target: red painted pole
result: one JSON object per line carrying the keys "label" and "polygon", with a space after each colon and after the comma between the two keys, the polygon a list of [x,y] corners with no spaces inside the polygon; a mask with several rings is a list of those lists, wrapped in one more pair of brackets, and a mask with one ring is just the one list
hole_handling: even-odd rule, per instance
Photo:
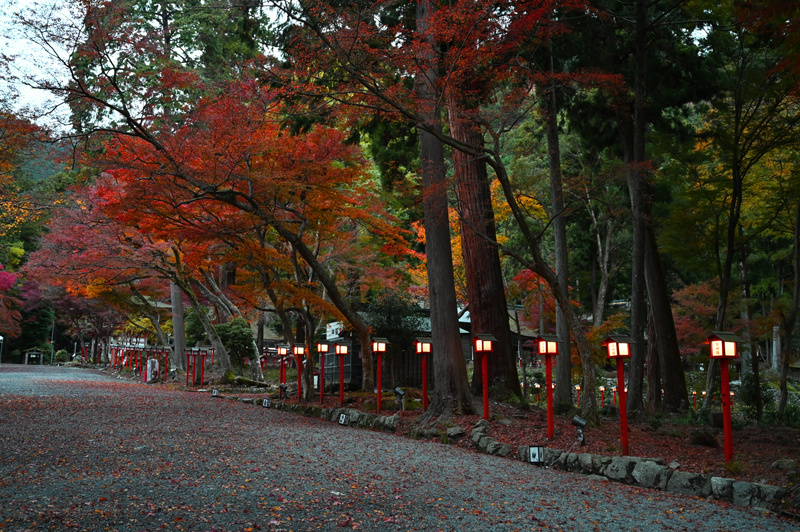
{"label": "red painted pole", "polygon": [[202,355],[201,364],[201,371],[200,384],[202,387],[204,380],[204,370],[206,354],[205,353]]}
{"label": "red painted pole", "polygon": [[629,453],[628,438],[628,430],[626,406],[626,395],[624,369],[624,363],[622,358],[617,358],[617,369],[619,400],[620,419],[621,429],[621,437],[622,455],[626,457]]}
{"label": "red painted pole", "polygon": [[377,354],[377,369],[376,367],[377,374],[376,378],[377,396],[377,414],[381,414],[382,398],[382,359],[381,354],[379,351]]}
{"label": "red painted pole", "polygon": [[320,405],[324,404],[324,387],[325,365],[325,353],[319,353],[320,361],[319,378],[318,382],[320,387]]}
{"label": "red painted pole", "polygon": [[601,390],[601,407],[604,406],[604,390]]}
{"label": "red painted pole", "polygon": [[484,419],[489,420],[488,385],[488,352],[482,352],[482,376],[483,398],[483,415]]}
{"label": "red painted pole", "polygon": [[548,440],[554,440],[554,426],[553,403],[552,372],[552,356],[545,356],[546,374],[546,390],[547,412],[547,422]]}
{"label": "red painted pole", "polygon": [[302,370],[301,372],[303,366],[301,356],[296,354],[295,359],[297,367],[297,375],[298,397],[299,401],[302,397]]}
{"label": "red painted pole", "polygon": [[731,400],[729,382],[729,367],[728,360],[724,358],[720,360],[721,387],[723,414],[724,450],[726,464],[733,461],[732,421],[731,420]]}
{"label": "red painted pole", "polygon": [[188,352],[186,355],[187,370],[186,371],[186,384],[188,387],[189,383],[189,374],[191,370],[191,360],[190,355]]}
{"label": "red painted pole", "polygon": [[339,359],[340,386],[339,399],[340,407],[344,406],[343,405],[344,395],[344,356],[340,354]]}
{"label": "red painted pole", "polygon": [[428,403],[427,384],[428,386],[427,377],[427,355],[423,353],[422,358],[422,385],[423,389],[422,396],[423,407],[423,411],[426,411],[428,407]]}

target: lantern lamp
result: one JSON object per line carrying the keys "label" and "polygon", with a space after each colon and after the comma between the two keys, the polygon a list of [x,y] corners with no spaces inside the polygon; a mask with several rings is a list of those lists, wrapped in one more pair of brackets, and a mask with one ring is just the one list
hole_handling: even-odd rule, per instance
{"label": "lantern lamp", "polygon": [[415,340],[415,348],[417,354],[426,354],[432,352],[432,339],[425,337],[420,337]]}

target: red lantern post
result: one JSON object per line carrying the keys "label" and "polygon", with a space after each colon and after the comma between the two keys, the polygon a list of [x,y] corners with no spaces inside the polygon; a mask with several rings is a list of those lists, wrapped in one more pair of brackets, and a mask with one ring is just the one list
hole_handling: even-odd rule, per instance
{"label": "red lantern post", "polygon": [[616,359],[619,396],[620,424],[621,424],[621,439],[622,455],[626,457],[629,453],[628,438],[628,428],[626,406],[626,394],[624,368],[624,359],[630,357],[631,355],[629,346],[631,342],[630,338],[625,336],[608,336],[601,345],[608,347],[608,358],[612,359]]}
{"label": "red lantern post", "polygon": [[303,358],[306,352],[306,347],[302,344],[296,344],[292,346],[292,351],[295,358],[298,370],[297,374],[298,396],[299,401],[302,397],[302,378]]}
{"label": "red lantern post", "polygon": [[538,346],[538,354],[545,357],[546,381],[547,419],[548,440],[553,440],[554,436],[553,399],[552,366],[552,358],[558,355],[558,337],[554,335],[540,335],[535,341]]}
{"label": "red lantern post", "polygon": [[372,344],[372,351],[377,355],[376,379],[377,401],[376,411],[380,416],[382,404],[382,356],[386,351],[389,344],[388,340],[384,338],[374,338]]}
{"label": "red lantern post", "polygon": [[324,388],[325,366],[325,355],[329,352],[330,348],[330,344],[326,342],[318,342],[316,345],[317,351],[320,357],[319,381],[320,391],[320,404],[324,404]]}
{"label": "red lantern post", "polygon": [[276,347],[277,351],[277,355],[279,359],[279,398],[281,399],[285,398],[283,396],[286,385],[286,358],[288,353],[289,345],[279,345]]}
{"label": "red lantern post", "polygon": [[343,343],[337,343],[335,346],[335,352],[339,357],[339,377],[340,383],[339,404],[341,408],[343,406],[344,394],[344,358],[349,352],[349,344]]}
{"label": "red lantern post", "polygon": [[602,408],[605,404],[604,403],[604,398],[605,386],[601,386],[600,385],[599,390],[601,393],[601,406]]}
{"label": "red lantern post", "polygon": [[473,340],[474,352],[481,358],[482,370],[483,407],[483,415],[484,419],[489,420],[488,375],[488,354],[492,352],[493,348],[493,343],[497,341],[492,335],[484,334],[477,334]]}
{"label": "red lantern post", "polygon": [[732,462],[733,458],[732,426],[731,415],[731,395],[729,383],[729,361],[738,358],[737,343],[742,341],[738,336],[729,332],[712,332],[703,344],[710,344],[710,358],[719,360],[720,364],[721,386],[721,397],[723,413],[724,452],[726,464]]}
{"label": "red lantern post", "polygon": [[421,355],[422,371],[422,397],[423,411],[426,411],[428,407],[428,395],[427,390],[428,386],[427,377],[427,358],[428,354],[432,353],[432,338],[425,338],[421,337],[416,339],[415,346],[416,344],[416,352]]}

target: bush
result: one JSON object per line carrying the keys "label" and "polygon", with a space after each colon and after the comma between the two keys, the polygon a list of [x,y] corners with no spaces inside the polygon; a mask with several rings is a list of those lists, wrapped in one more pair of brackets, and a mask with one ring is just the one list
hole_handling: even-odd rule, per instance
{"label": "bush", "polygon": [[228,351],[232,364],[243,367],[245,359],[255,358],[255,346],[252,331],[247,321],[241,318],[236,318],[226,323],[216,325],[215,328],[221,340]]}
{"label": "bush", "polygon": [[761,382],[760,390],[757,390],[754,377],[751,373],[743,375],[737,399],[744,413],[749,417],[754,418],[756,414],[756,402],[760,393],[761,400],[763,407],[763,412],[774,409],[774,396],[769,385],[763,379]]}
{"label": "bush", "polygon": [[55,352],[54,359],[56,363],[64,363],[68,362],[70,357],[69,356],[68,351],[62,349]]}

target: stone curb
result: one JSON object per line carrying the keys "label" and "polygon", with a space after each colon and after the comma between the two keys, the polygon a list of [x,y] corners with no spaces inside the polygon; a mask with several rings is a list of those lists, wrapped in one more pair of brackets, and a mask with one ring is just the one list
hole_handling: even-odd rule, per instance
{"label": "stone curb", "polygon": [[[541,464],[545,467],[555,467],[571,472],[589,475],[599,480],[613,481],[645,488],[658,489],[677,494],[707,498],[755,508],[767,509],[779,503],[787,493],[785,489],[765,484],[737,481],[732,479],[682,471],[664,464],[662,459],[634,457],[609,457],[584,453],[567,453],[561,450],[544,447],[543,452],[543,460]],[[517,457],[522,461],[529,462],[530,446],[519,446]]]}
{"label": "stone curb", "polygon": [[[682,495],[702,497],[765,510],[780,503],[787,493],[785,489],[765,484],[737,481],[732,479],[677,470],[677,464],[666,465],[663,459],[635,457],[611,457],[586,453],[568,453],[558,449],[543,447],[542,466],[586,475],[595,480],[620,482],[629,485],[661,490]],[[400,419],[399,415],[386,416],[366,413],[350,408],[327,409],[317,406],[276,402],[269,402],[266,406],[270,408],[356,427],[373,429],[388,432],[396,432]],[[512,457],[513,447],[495,440],[488,435],[491,424],[483,419],[478,422],[469,434],[474,447],[487,454],[503,457]],[[447,431],[447,437],[438,431],[421,432],[416,436],[426,438],[441,437],[445,443],[466,433],[461,427],[453,427]],[[519,446],[516,459],[529,463],[530,446]],[[254,399],[246,398],[241,403],[264,406],[264,399]],[[237,396],[217,396],[234,401],[241,401]]]}

